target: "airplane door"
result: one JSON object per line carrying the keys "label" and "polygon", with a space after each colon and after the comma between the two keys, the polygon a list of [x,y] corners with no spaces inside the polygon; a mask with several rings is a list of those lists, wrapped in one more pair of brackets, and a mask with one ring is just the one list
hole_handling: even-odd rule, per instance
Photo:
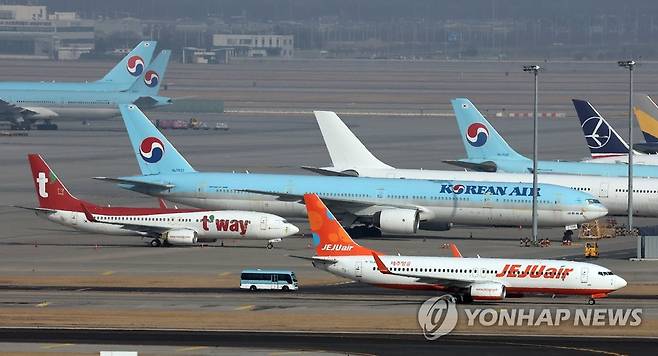
{"label": "airplane door", "polygon": [[588,267],[582,267],[581,272],[581,283],[588,283]]}
{"label": "airplane door", "polygon": [[267,216],[266,218],[265,216],[260,219],[260,230],[267,230]]}
{"label": "airplane door", "polygon": [[599,197],[606,198],[608,197],[608,190],[609,186],[608,182],[601,182],[600,187],[599,193]]}
{"label": "airplane door", "polygon": [[76,226],[77,224],[77,213],[73,212],[71,214],[71,221],[72,225]]}
{"label": "airplane door", "polygon": [[382,199],[384,198],[384,189],[382,188],[378,188],[377,191],[377,198]]}
{"label": "airplane door", "polygon": [[361,278],[362,276],[362,262],[355,262],[355,268],[354,266],[355,272],[355,277],[357,278]]}

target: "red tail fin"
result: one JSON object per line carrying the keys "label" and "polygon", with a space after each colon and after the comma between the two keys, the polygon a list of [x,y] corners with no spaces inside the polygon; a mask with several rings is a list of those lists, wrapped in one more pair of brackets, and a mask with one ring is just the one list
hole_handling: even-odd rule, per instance
{"label": "red tail fin", "polygon": [[345,230],[316,194],[305,194],[304,196],[310,227],[313,234],[313,242],[318,256],[343,256],[366,255],[371,255],[374,251],[361,246],[352,240]]}
{"label": "red tail fin", "polygon": [[40,155],[36,154],[29,154],[28,159],[31,167],[33,179],[35,186],[36,192],[40,207],[44,208],[73,211],[82,211],[81,206],[82,202],[70,194],[67,189],[58,178],[56,174],[50,168]]}

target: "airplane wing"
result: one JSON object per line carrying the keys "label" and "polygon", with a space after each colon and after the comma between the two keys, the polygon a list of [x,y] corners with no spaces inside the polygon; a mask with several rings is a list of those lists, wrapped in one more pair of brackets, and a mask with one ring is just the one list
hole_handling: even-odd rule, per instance
{"label": "airplane wing", "polygon": [[319,167],[305,166],[301,166],[300,168],[310,171],[314,173],[319,174],[325,176],[332,176],[351,177],[355,177],[359,175],[357,174],[338,171],[334,171]]}
{"label": "airplane wing", "polygon": [[[353,199],[340,197],[323,197],[322,199],[326,206],[333,210],[342,210],[354,215],[359,216],[369,215],[382,210],[390,208],[415,209],[424,212],[428,210],[425,207],[412,204],[402,204],[404,203],[388,204],[382,205],[378,203],[365,201],[357,201]],[[277,197],[277,200],[289,202],[296,202],[303,201],[303,195],[247,189],[240,190],[241,191],[258,194],[273,196]]]}
{"label": "airplane wing", "polygon": [[495,162],[489,161],[482,162],[478,163],[461,161],[457,160],[443,160],[443,162],[452,165],[471,170],[475,171],[486,172],[497,172],[497,166]]}
{"label": "airplane wing", "polygon": [[135,180],[121,178],[101,177],[93,177],[93,179],[121,184],[127,184],[150,189],[167,190],[176,186],[172,184],[163,184],[150,182],[146,182]]}
{"label": "airplane wing", "polygon": [[51,209],[36,207],[29,207],[14,205],[11,206],[13,207],[22,209],[31,210],[37,212],[47,213],[50,214],[55,213],[58,211],[56,210]]}
{"label": "airplane wing", "polygon": [[373,251],[372,254],[375,260],[376,265],[379,272],[383,274],[387,274],[403,276],[407,277],[416,278],[419,283],[438,285],[444,286],[448,288],[463,288],[471,286],[475,281],[471,280],[467,280],[444,278],[433,277],[427,276],[419,276],[418,274],[410,273],[401,273],[390,271],[383,262],[376,252]]}
{"label": "airplane wing", "polygon": [[38,114],[31,110],[15,105],[1,99],[0,100],[0,115],[23,116],[28,116]]}
{"label": "airplane wing", "polygon": [[338,262],[336,259],[323,258],[315,257],[309,257],[293,255],[289,255],[289,257],[297,258],[310,261],[312,262],[326,264],[334,264]]}

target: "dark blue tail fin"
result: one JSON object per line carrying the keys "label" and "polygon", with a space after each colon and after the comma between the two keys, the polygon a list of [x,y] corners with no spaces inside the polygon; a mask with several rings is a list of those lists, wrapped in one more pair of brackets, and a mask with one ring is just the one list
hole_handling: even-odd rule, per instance
{"label": "dark blue tail fin", "polygon": [[623,155],[627,155],[629,151],[628,145],[596,110],[589,102],[584,100],[572,99],[574,106],[579,118],[584,135],[591,153],[592,158],[597,158]]}

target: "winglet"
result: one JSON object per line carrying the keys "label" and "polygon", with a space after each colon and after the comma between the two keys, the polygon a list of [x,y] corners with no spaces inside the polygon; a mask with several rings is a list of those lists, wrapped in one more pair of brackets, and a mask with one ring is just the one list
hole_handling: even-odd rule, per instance
{"label": "winglet", "polygon": [[450,249],[453,256],[454,257],[462,258],[463,256],[457,247],[454,243],[451,243],[450,245]]}
{"label": "winglet", "polygon": [[81,204],[81,207],[85,215],[86,219],[90,222],[97,222],[97,220],[91,213],[85,205],[86,204]]}
{"label": "winglet", "polygon": [[158,200],[160,208],[165,209],[167,209],[168,208],[165,201],[161,198],[158,198]]}
{"label": "winglet", "polygon": [[376,252],[372,251],[372,255],[375,261],[378,271],[382,273],[383,274],[392,274],[392,273],[386,266],[380,258]]}

